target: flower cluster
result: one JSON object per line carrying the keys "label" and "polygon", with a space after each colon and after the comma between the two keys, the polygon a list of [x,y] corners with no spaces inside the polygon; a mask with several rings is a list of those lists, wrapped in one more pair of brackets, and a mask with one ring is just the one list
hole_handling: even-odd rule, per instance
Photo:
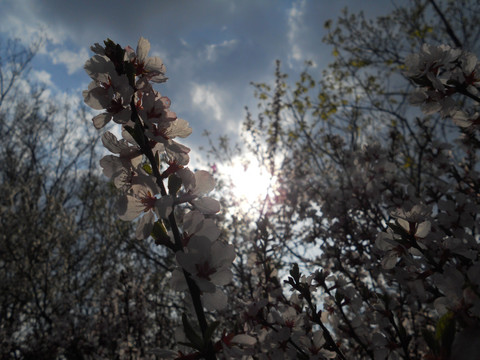
{"label": "flower cluster", "polygon": [[435,46],[424,44],[420,53],[409,55],[405,60],[405,65],[407,69],[404,74],[420,87],[412,93],[410,99],[412,104],[420,106],[425,114],[432,114],[438,112],[443,116],[454,116],[458,124],[466,127],[471,125],[478,118],[478,114],[469,116],[458,108],[452,96],[456,94],[463,94],[475,99],[479,95],[480,77],[480,65],[476,56],[472,53],[458,49],[454,49],[446,45]]}
{"label": "flower cluster", "polygon": [[[207,195],[214,189],[215,181],[212,175],[202,170],[192,172],[188,167],[190,149],[174,139],[188,137],[192,131],[187,121],[179,118],[170,108],[170,100],[153,89],[151,82],[158,83],[166,81],[165,67],[159,57],[148,57],[150,43],[141,37],[135,50],[130,47],[124,48],[110,40],[105,41],[105,46],[96,43],[91,49],[96,54],[86,62],[85,69],[92,81],[83,94],[85,103],[94,109],[104,111],[93,118],[93,124],[99,130],[112,121],[121,125],[121,140],[107,130],[102,137],[103,145],[114,155],[106,155],[99,161],[104,173],[121,192],[117,204],[119,218],[126,221],[137,221],[136,237],[141,240],[153,236],[157,244],[166,246],[175,252],[178,268],[171,277],[174,287],[180,290],[189,290],[204,337],[206,332],[203,309],[220,309],[226,306],[226,296],[220,288],[231,281],[232,275],[230,267],[235,257],[234,247],[218,239],[220,233],[213,220],[207,217],[220,211],[220,203]],[[185,206],[184,216],[179,223],[183,225],[183,233],[178,226],[174,209],[179,206]]]}
{"label": "flower cluster", "polygon": [[[469,332],[476,333],[480,322],[480,284],[478,280],[479,259],[480,253],[478,233],[480,229],[477,216],[479,210],[478,191],[471,188],[472,184],[478,184],[478,173],[467,166],[458,171],[452,155],[438,156],[442,151],[448,155],[448,144],[431,143],[429,162],[416,165],[424,167],[422,172],[432,174],[426,191],[422,193],[411,191],[403,196],[405,200],[389,212],[388,229],[378,234],[375,244],[382,264],[382,275],[389,286],[398,284],[409,289],[409,299],[404,300],[390,295],[384,297],[382,306],[378,309],[385,314],[386,323],[394,325],[403,301],[418,301],[418,311],[422,316],[434,318],[439,315],[434,338],[431,332],[432,325],[425,323],[423,332],[430,354],[474,354],[463,358],[472,358],[478,356],[478,351],[465,343]],[[420,53],[408,56],[405,61],[407,69],[405,73],[418,87],[411,96],[411,103],[420,106],[425,114],[439,113],[443,117],[450,116],[459,127],[468,128],[478,127],[478,114],[461,109],[458,101],[452,97],[455,93],[473,100],[472,109],[479,106],[480,66],[476,56],[471,53],[444,45],[434,46],[424,45]],[[455,180],[455,187],[448,186],[449,181],[441,171],[447,170]],[[409,339],[398,336],[406,354],[409,349]],[[382,334],[383,340],[377,343],[388,347],[389,339]],[[427,303],[433,303],[434,311],[428,308]],[[391,350],[381,354],[392,356]]]}

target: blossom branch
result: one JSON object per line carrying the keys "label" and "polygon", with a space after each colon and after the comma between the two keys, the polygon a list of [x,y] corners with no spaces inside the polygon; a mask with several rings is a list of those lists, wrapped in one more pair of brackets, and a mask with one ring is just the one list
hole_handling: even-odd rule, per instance
{"label": "blossom branch", "polygon": [[[149,161],[152,169],[152,173],[156,180],[156,182],[160,189],[162,196],[167,196],[167,192],[154,155],[150,146],[148,137],[144,134],[144,128],[140,121],[135,104],[135,100],[132,96],[131,102],[132,114],[132,121],[143,131],[143,140],[139,145],[142,152],[147,158]],[[188,272],[184,269],[182,269],[192,300],[204,341],[208,339],[206,338],[208,326],[201,299],[201,292],[197,285]],[[168,218],[170,227],[174,236],[175,244],[174,251],[184,251],[181,235],[177,224],[173,209]],[[211,360],[216,358],[212,341],[210,339],[207,344],[206,355],[206,359]]]}
{"label": "blossom branch", "polygon": [[444,24],[447,32],[453,41],[456,47],[460,48],[462,47],[462,43],[461,42],[455,34],[453,30],[443,13],[437,5],[434,0],[429,0],[429,1],[432,5]]}
{"label": "blossom branch", "polygon": [[340,359],[345,360],[347,359],[343,354],[338,346],[334,340],[328,329],[323,323],[320,317],[315,304],[313,303],[309,285],[306,283],[301,282],[300,277],[301,276],[299,272],[298,265],[294,264],[293,268],[290,272],[290,277],[284,282],[291,285],[293,289],[298,290],[305,300],[306,300],[311,312],[312,319],[321,327],[326,343],[325,348],[329,350],[334,351],[338,355]]}

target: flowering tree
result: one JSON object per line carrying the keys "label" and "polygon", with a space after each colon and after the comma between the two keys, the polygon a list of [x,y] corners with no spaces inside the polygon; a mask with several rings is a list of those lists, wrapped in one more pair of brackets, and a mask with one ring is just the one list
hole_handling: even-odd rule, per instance
{"label": "flowering tree", "polygon": [[[105,41],[105,47],[98,44],[91,48],[96,54],[86,63],[85,69],[93,81],[83,93],[85,103],[94,109],[105,111],[93,118],[93,123],[97,129],[103,128],[111,119],[122,126],[122,139],[118,140],[111,132],[105,132],[102,137],[103,146],[116,155],[107,155],[100,162],[105,175],[109,176],[122,194],[118,202],[119,219],[130,221],[138,218],[136,237],[142,239],[152,236],[158,245],[168,247],[175,255],[179,267],[172,274],[172,285],[179,290],[188,290],[190,295],[184,299],[193,307],[198,322],[199,334],[192,325],[187,314],[182,315],[187,344],[198,351],[198,355],[210,359],[215,358],[216,349],[211,339],[217,323],[207,324],[205,309],[214,310],[226,307],[226,296],[220,287],[230,282],[232,274],[229,268],[235,257],[233,246],[218,240],[219,232],[214,223],[204,216],[217,213],[220,209],[219,203],[206,195],[213,190],[215,183],[212,175],[203,170],[193,172],[187,168],[190,149],[173,139],[186,137],[192,132],[187,121],[178,118],[170,108],[170,100],[152,88],[151,82],[160,83],[166,81],[165,68],[160,58],[147,56],[151,45],[146,39],[140,38],[136,51],[129,47],[123,48],[110,40]],[[185,204],[189,207],[182,214],[174,211]],[[182,232],[176,222],[179,215]]]}
{"label": "flowering tree", "polygon": [[[418,359],[478,358],[480,349],[473,339],[480,335],[479,229],[478,214],[480,186],[476,164],[480,75],[474,40],[468,30],[458,37],[455,24],[468,28],[467,13],[478,14],[478,5],[470,3],[462,9],[452,3],[440,6],[432,0],[428,11],[426,4],[414,2],[412,8],[398,8],[390,17],[379,18],[375,24],[346,12],[325,40],[335,46],[335,61],[319,83],[305,70],[295,88],[289,89],[278,63],[275,86],[255,84],[264,111],[256,122],[250,113],[245,124],[260,149],[264,140],[268,169],[278,177],[278,185],[261,206],[254,228],[234,217],[226,217],[227,236],[222,237],[212,217],[221,210],[219,202],[207,196],[215,186],[213,175],[201,170],[194,172],[188,169],[189,149],[174,139],[188,136],[192,129],[170,109],[170,100],[154,90],[151,84],[165,82],[165,68],[160,59],[148,56],[149,42],[141,37],[135,51],[108,40],[91,48],[95,54],[84,67],[93,82],[83,94],[86,104],[103,112],[92,119],[98,130],[112,120],[121,126],[122,140],[106,131],[101,140],[111,153],[99,162],[121,194],[116,206],[120,220],[136,221],[136,239],[153,238],[157,246],[169,249],[177,264],[171,275],[171,286],[185,294],[185,311],[171,315],[183,319],[177,348],[156,351],[154,355],[162,358],[347,359]],[[219,325],[224,331],[220,334],[214,332]],[[312,98],[318,84],[321,90]],[[419,105],[423,114],[411,105]]]}
{"label": "flowering tree", "polygon": [[175,326],[179,321],[170,316],[172,309],[181,308],[164,272],[174,266],[174,260],[159,251],[152,252],[149,242],[140,242],[132,237],[132,224],[117,219],[114,187],[107,183],[98,168],[98,136],[90,124],[86,110],[82,107],[76,111],[66,106],[59,105],[58,99],[48,96],[42,85],[33,82],[28,65],[38,47],[26,48],[16,42],[0,44],[0,76],[2,80],[0,92],[0,134],[3,140],[0,146],[0,297],[0,359],[73,359],[94,357],[111,358],[147,357],[158,348],[173,346]]}
{"label": "flowering tree", "polygon": [[[372,21],[345,11],[334,30],[330,21],[325,24],[330,33],[324,40],[333,46],[335,60],[319,82],[306,70],[294,87],[290,88],[277,64],[275,85],[255,84],[262,111],[256,120],[250,113],[245,123],[250,138],[258,139],[253,145],[257,153],[264,143],[266,165],[278,178],[277,192],[266,200],[255,230],[246,237],[247,229],[237,218],[230,225],[232,237],[240,233],[246,245],[238,252],[251,262],[238,263],[237,275],[243,285],[242,294],[252,294],[252,284],[263,288],[263,303],[254,311],[264,324],[274,324],[270,309],[295,309],[296,320],[304,326],[307,320],[324,333],[319,348],[334,352],[338,358],[478,358],[478,348],[469,342],[470,336],[478,336],[478,285],[475,274],[478,258],[478,183],[476,157],[477,150],[478,61],[475,55],[478,5],[471,2],[440,4],[430,1],[396,9],[391,15]],[[256,351],[272,355],[273,349],[289,357],[313,356],[294,347],[303,341],[292,332],[280,339],[268,337]],[[305,278],[294,264],[286,283],[295,291],[291,299],[285,298],[278,277],[285,276],[286,262],[298,262]],[[253,265],[255,277],[249,276]],[[415,109],[420,104],[423,114]],[[252,300],[262,298],[258,293]],[[343,354],[339,353],[329,337]]]}

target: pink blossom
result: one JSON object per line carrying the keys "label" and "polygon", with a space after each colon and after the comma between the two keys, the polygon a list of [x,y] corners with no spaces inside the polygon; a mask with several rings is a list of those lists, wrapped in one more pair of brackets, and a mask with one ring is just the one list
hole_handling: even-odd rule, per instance
{"label": "pink blossom", "polygon": [[205,214],[213,214],[220,211],[220,205],[218,201],[204,196],[213,190],[215,186],[215,181],[212,175],[206,171],[202,170],[197,171],[194,173],[187,168],[185,168],[178,171],[177,175],[182,179],[182,183],[185,190],[185,193],[179,196],[176,201],[178,203],[190,202],[196,209]]}

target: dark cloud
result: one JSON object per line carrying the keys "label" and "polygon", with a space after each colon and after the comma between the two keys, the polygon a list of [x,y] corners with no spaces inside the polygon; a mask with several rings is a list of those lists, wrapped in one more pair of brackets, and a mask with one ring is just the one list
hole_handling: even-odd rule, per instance
{"label": "dark cloud", "polygon": [[[200,136],[203,129],[208,128],[218,135],[235,128],[244,116],[244,105],[255,105],[249,81],[264,81],[272,79],[275,59],[281,59],[287,68],[301,65],[304,59],[314,60],[321,69],[328,60],[332,49],[326,49],[321,40],[324,35],[323,23],[329,18],[337,17],[342,7],[353,4],[349,1],[312,0],[308,1],[266,0],[207,0],[189,1],[185,0],[167,1],[105,1],[91,0],[75,1],[53,0],[4,0],[0,6],[0,12],[8,15],[0,30],[5,31],[9,25],[28,34],[27,28],[33,26],[44,26],[55,41],[48,46],[61,55],[64,44],[68,44],[68,50],[79,53],[95,42],[100,42],[108,37],[121,44],[135,46],[140,36],[148,38],[152,45],[152,52],[163,56],[170,82],[157,89],[171,98],[174,110],[193,125],[194,133],[190,141],[198,144],[204,141]],[[371,1],[353,2],[354,6],[366,6],[374,4],[376,12],[385,7],[385,1]],[[82,75],[78,72],[64,78],[65,82],[79,79]],[[67,88],[76,88],[73,84],[63,84]],[[220,122],[218,114],[225,118]]]}

